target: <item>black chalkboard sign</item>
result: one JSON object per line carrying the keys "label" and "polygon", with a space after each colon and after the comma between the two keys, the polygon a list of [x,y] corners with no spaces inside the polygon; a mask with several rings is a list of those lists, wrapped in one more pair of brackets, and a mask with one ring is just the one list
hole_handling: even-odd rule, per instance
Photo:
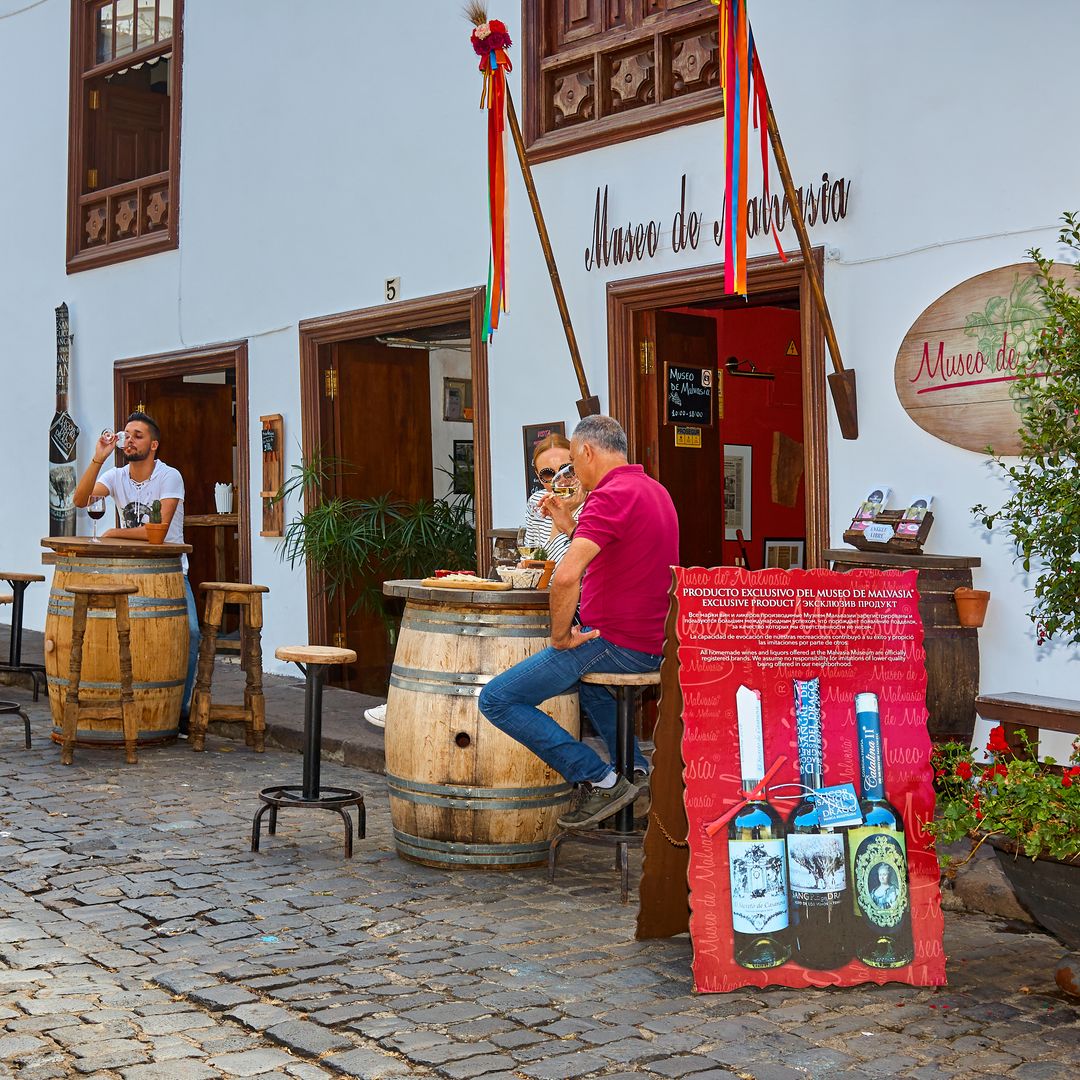
{"label": "black chalkboard sign", "polygon": [[665,363],[666,422],[670,424],[709,426],[713,425],[713,398],[715,382],[715,373],[713,369],[669,363]]}

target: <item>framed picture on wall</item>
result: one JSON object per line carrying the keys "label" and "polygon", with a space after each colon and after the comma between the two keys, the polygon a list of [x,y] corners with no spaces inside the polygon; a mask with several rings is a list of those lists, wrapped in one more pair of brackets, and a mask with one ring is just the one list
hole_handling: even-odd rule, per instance
{"label": "framed picture on wall", "polygon": [[804,568],[805,540],[799,538],[765,538],[764,543],[764,558],[763,567],[768,568],[793,569]]}
{"label": "framed picture on wall", "polygon": [[533,454],[537,443],[551,435],[561,435],[565,437],[565,423],[560,421],[550,423],[523,425],[524,464],[526,500],[541,486],[535,475],[533,468]]}
{"label": "framed picture on wall", "polygon": [[738,540],[737,532],[741,531],[744,541],[752,538],[751,513],[752,446],[736,444],[725,444],[723,451],[723,487],[725,539],[731,541]]}
{"label": "framed picture on wall", "polygon": [[471,422],[473,418],[472,383],[470,379],[443,377],[443,421]]}
{"label": "framed picture on wall", "polygon": [[474,490],[474,444],[472,440],[453,440],[453,494],[471,494]]}

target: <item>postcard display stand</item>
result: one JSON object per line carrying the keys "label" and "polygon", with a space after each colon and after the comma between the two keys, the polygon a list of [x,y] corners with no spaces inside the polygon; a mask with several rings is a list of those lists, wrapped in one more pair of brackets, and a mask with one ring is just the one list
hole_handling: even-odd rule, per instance
{"label": "postcard display stand", "polygon": [[920,827],[935,811],[925,697],[926,679],[915,572],[725,569],[676,568],[673,595],[683,709],[683,757],[689,849],[690,921],[695,989],[705,993],[772,984],[800,987],[898,981],[920,986],[945,983],[938,863],[930,839]]}

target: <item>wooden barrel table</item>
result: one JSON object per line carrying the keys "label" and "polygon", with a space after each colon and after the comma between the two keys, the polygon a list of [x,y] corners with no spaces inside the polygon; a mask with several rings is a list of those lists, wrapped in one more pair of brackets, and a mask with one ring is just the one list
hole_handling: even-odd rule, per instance
{"label": "wooden barrel table", "polygon": [[[49,598],[45,628],[45,663],[55,742],[60,738],[69,671],[74,600],[66,585],[92,586],[96,580],[136,585],[138,592],[129,598],[133,684],[140,746],[176,738],[188,661],[189,632],[181,555],[192,550],[188,545],[154,544],[136,540],[109,539],[94,543],[88,538],[48,537],[40,542],[56,552],[52,587]],[[114,611],[88,612],[80,686],[80,700],[90,704],[120,696],[119,658]],[[82,746],[123,746],[123,734],[119,703],[114,717],[81,720],[75,741]]]}
{"label": "wooden barrel table", "polygon": [[923,623],[927,689],[928,730],[933,741],[972,741],[976,719],[975,699],[979,692],[980,666],[977,629],[960,625],[953,592],[957,587],[972,587],[972,569],[982,564],[978,557],[904,554],[859,551],[852,549],[830,549],[822,553],[834,570],[843,571],[859,568],[918,571],[919,612]]}
{"label": "wooden barrel table", "polygon": [[[477,710],[477,697],[488,680],[549,645],[548,592],[536,590],[482,591],[426,588],[409,581],[385,582],[384,593],[407,600],[390,679],[385,735],[386,769],[395,844],[401,858],[445,869],[505,869],[546,865],[550,840],[557,831],[557,819],[569,806],[572,786],[525,747],[490,724]],[[575,691],[548,699],[540,707],[576,737],[579,731],[578,699]]]}

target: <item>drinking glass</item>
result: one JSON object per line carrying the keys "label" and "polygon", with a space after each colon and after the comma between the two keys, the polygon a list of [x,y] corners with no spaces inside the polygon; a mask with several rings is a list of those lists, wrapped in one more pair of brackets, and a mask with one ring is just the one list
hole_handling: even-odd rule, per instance
{"label": "drinking glass", "polygon": [[551,482],[551,492],[559,498],[566,499],[571,498],[578,489],[580,483],[576,475],[573,464],[569,461],[557,471]]}
{"label": "drinking glass", "polygon": [[102,542],[98,539],[96,531],[97,521],[104,516],[106,509],[106,503],[104,497],[91,498],[86,507],[87,513],[92,522],[92,535],[91,542],[96,543]]}
{"label": "drinking glass", "polygon": [[526,529],[522,527],[517,530],[516,544],[518,553],[522,560],[532,559],[535,550],[533,546],[529,545],[526,540]]}

